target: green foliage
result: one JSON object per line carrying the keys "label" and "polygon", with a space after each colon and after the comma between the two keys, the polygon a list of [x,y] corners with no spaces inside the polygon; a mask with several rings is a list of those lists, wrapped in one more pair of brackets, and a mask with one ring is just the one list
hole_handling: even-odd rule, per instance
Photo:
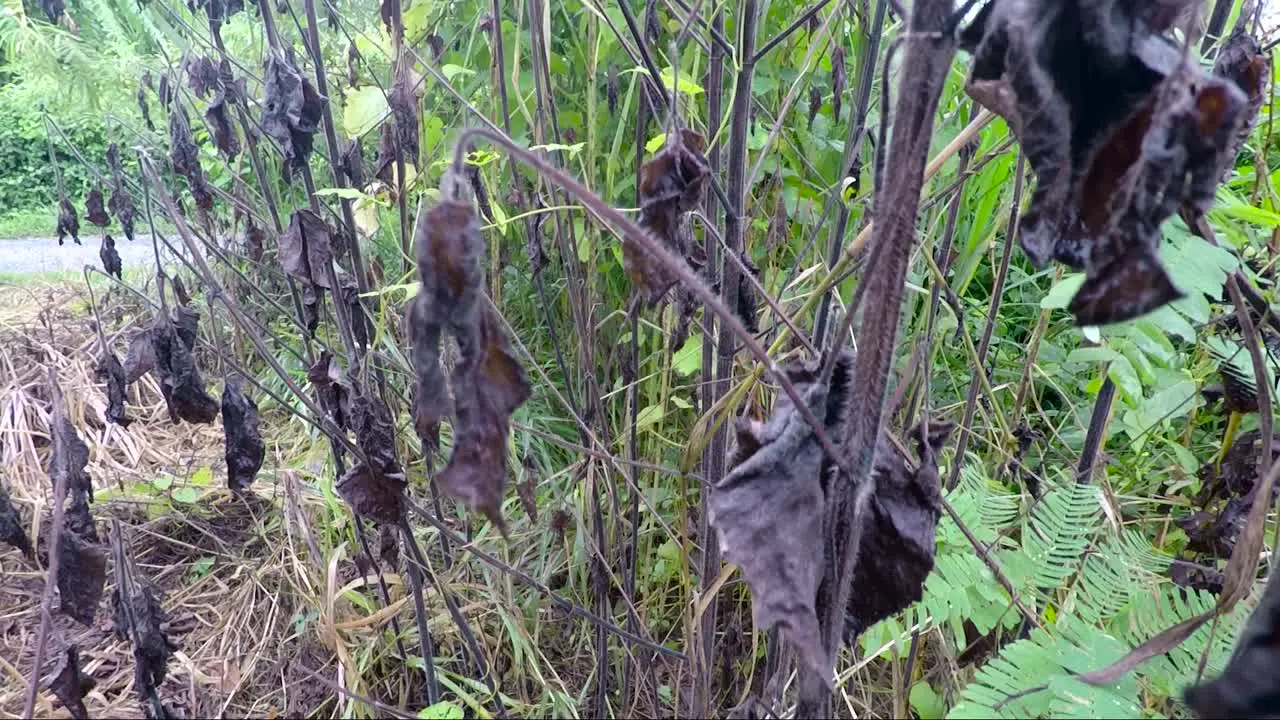
{"label": "green foliage", "polygon": [[[30,88],[18,83],[0,88],[0,196],[5,199],[4,211],[56,207],[57,195],[54,171],[50,164],[43,116]],[[58,124],[65,131],[81,154],[88,158],[104,158],[107,143],[105,130],[100,120],[81,115],[58,118]],[[79,207],[85,195],[94,185],[93,175],[76,158],[64,142],[56,142],[59,166],[69,198]],[[52,231],[55,216],[49,215],[47,233]]]}

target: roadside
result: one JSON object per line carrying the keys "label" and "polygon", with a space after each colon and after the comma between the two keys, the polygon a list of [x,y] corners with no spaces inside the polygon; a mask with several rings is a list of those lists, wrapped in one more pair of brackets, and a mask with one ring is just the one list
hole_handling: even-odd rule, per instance
{"label": "roadside", "polygon": [[[0,279],[15,275],[69,272],[78,272],[87,264],[101,269],[102,265],[99,255],[101,239],[96,233],[81,235],[82,245],[77,245],[69,239],[60,247],[54,237],[33,237],[0,241]],[[138,235],[132,243],[121,236],[116,236],[116,248],[125,269],[145,265],[154,258],[149,235]],[[161,247],[162,258],[168,259],[168,251]]]}

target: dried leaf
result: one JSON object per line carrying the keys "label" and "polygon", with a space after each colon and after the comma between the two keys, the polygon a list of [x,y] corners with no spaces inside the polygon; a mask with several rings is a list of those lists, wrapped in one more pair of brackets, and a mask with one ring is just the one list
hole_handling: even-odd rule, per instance
{"label": "dried leaf", "polygon": [[[718,534],[721,551],[727,560],[738,565],[751,591],[754,623],[759,631],[779,626],[801,662],[824,678],[829,678],[831,663],[823,643],[816,611],[816,598],[824,567],[824,536],[825,496],[822,478],[823,452],[811,428],[806,424],[787,395],[779,394],[767,423],[740,418],[735,427],[737,443],[730,460],[733,469],[713,487],[709,502],[709,519]],[[831,408],[838,416],[843,397],[833,403],[815,375],[793,365],[786,369],[802,399],[821,417]]]}
{"label": "dried leaf", "polygon": [[70,236],[77,245],[81,244],[78,234],[79,226],[76,212],[72,204],[65,197],[60,200],[57,222],[57,230],[58,241],[60,246],[64,244],[64,238]]}
{"label": "dried leaf", "polygon": [[1179,560],[1173,560],[1169,568],[1170,578],[1175,585],[1191,589],[1204,590],[1217,594],[1221,592],[1223,587],[1223,573],[1217,569]]}
{"label": "dried leaf", "polygon": [[313,145],[313,137],[318,128],[326,99],[318,94],[308,78],[302,77],[289,61],[273,53],[266,67],[262,123],[263,131],[280,145],[287,161],[286,171],[299,169],[307,164]]}
{"label": "dried leaf", "polygon": [[[198,311],[188,307],[191,303],[191,298],[179,275],[173,274],[169,279],[174,296],[179,306],[174,320],[180,325],[180,336],[184,327],[189,329],[192,340],[186,343],[189,349],[194,347],[195,330],[198,322]],[[191,319],[185,320],[189,312]]]}
{"label": "dried leaf", "polygon": [[1184,696],[1185,702],[1203,718],[1227,718],[1272,717],[1276,714],[1276,688],[1280,686],[1280,646],[1277,641],[1280,636],[1280,581],[1273,572],[1259,603],[1247,622],[1234,652],[1222,674],[1213,680],[1187,688]]}
{"label": "dried leaf", "polygon": [[443,38],[438,33],[432,33],[427,36],[426,40],[431,50],[433,60],[438,62],[446,51],[446,44]]}
{"label": "dried leaf", "polygon": [[428,301],[421,292],[407,305],[405,320],[411,346],[415,377],[412,393],[412,412],[415,430],[423,445],[423,454],[430,458],[439,447],[440,420],[451,412],[452,400],[447,390],[439,362],[440,324],[434,318]]}
{"label": "dried leaf", "polygon": [[189,87],[200,99],[207,99],[211,92],[216,92],[220,89],[220,85],[217,65],[207,56],[189,54],[184,61],[184,68],[188,76]]}
{"label": "dried leaf", "polygon": [[821,90],[815,85],[811,85],[809,93],[808,122],[808,128],[812,130],[814,121],[820,110],[823,103],[822,94]]}
{"label": "dried leaf", "polygon": [[351,387],[338,363],[334,359],[330,350],[322,350],[315,363],[308,370],[308,380],[319,389],[326,408],[333,417],[334,421],[340,428],[347,429],[351,410]]}
{"label": "dried leaf", "polygon": [[188,120],[184,109],[177,107],[169,114],[170,146],[170,159],[175,173],[186,178],[197,207],[206,212],[212,211],[213,206],[213,196],[199,160],[199,151],[193,140]]}
{"label": "dried leaf", "polygon": [[68,497],[74,499],[83,498],[88,502],[93,502],[94,496],[92,483],[86,469],[89,459],[89,449],[69,419],[63,417],[60,424],[55,425],[53,429],[53,446],[49,460],[48,472],[52,486],[55,490],[60,480],[66,483]]}
{"label": "dried leaf", "polygon": [[845,59],[845,48],[838,44],[833,47],[831,55],[833,106],[833,120],[839,121],[841,113],[843,97],[847,81],[847,75]]}
{"label": "dried leaf", "polygon": [[1226,42],[1219,51],[1213,70],[1215,75],[1230,80],[1246,95],[1246,105],[1242,113],[1244,119],[1231,146],[1230,154],[1233,158],[1243,145],[1259,117],[1261,108],[1266,96],[1266,81],[1272,74],[1272,56],[1262,51],[1256,38],[1246,32],[1235,32]]}
{"label": "dried leaf", "polygon": [[122,261],[120,256],[115,247],[115,240],[109,235],[104,234],[100,248],[99,256],[103,264],[103,268],[106,274],[113,275],[118,279],[122,279]]}
{"label": "dried leaf", "polygon": [[124,365],[125,380],[126,384],[132,384],[154,368],[155,358],[151,335],[151,331],[148,329],[135,332],[131,337]]}
{"label": "dried leaf", "polygon": [[133,645],[136,689],[150,717],[169,717],[173,714],[160,703],[158,691],[167,674],[168,662],[178,647],[165,630],[169,619],[155,590],[149,582],[134,576],[134,591],[127,599],[127,608],[118,587],[112,594],[114,627],[117,637],[129,639]]}
{"label": "dried leaf", "polygon": [[136,102],[144,122],[148,130],[154,132],[155,127],[149,113],[149,106],[144,89],[140,86],[136,93]]}
{"label": "dried leaf", "polygon": [[353,139],[345,145],[341,157],[342,168],[349,186],[362,189],[366,184],[364,163],[361,139],[358,137]]}
{"label": "dried leaf", "polygon": [[253,400],[243,392],[239,379],[234,377],[226,379],[221,398],[221,412],[225,443],[225,455],[228,471],[228,488],[235,492],[245,490],[251,486],[264,460],[265,448],[259,427],[259,416],[257,407]]}
{"label": "dried leaf", "polygon": [[318,287],[328,289],[330,285],[327,269],[332,265],[332,253],[330,239],[331,230],[325,221],[309,209],[300,209],[292,214],[288,228],[279,240],[278,254],[282,266],[287,273]]}
{"label": "dried leaf", "polygon": [[32,553],[32,548],[18,512],[11,502],[9,492],[5,486],[0,485],[0,540],[19,550],[25,555],[30,557]]}
{"label": "dried leaf", "polygon": [[105,380],[107,384],[108,408],[106,412],[107,420],[122,427],[127,427],[133,421],[127,416],[125,404],[125,372],[118,359],[113,352],[107,351],[99,360],[96,371],[99,380]]}
{"label": "dried leaf", "polygon": [[211,130],[211,135],[214,145],[229,159],[235,158],[240,152],[239,140],[231,124],[227,114],[227,96],[225,92],[219,92],[206,108],[205,119]]}
{"label": "dried leaf", "polygon": [[358,446],[365,457],[343,475],[337,485],[338,492],[357,515],[381,523],[395,525],[404,513],[404,493],[407,483],[396,457],[394,443],[394,427],[384,404],[378,400],[362,394],[352,397],[350,415]]}
{"label": "dried leaf", "polygon": [[375,177],[389,187],[395,188],[396,131],[393,123],[384,122],[380,128],[378,156],[375,163],[376,167]]}
{"label": "dried leaf", "polygon": [[244,241],[246,252],[249,258],[257,262],[261,261],[265,252],[265,233],[263,229],[259,227],[250,219],[247,223],[245,232]]}
{"label": "dried leaf", "polygon": [[50,23],[58,24],[59,19],[65,14],[65,5],[63,0],[40,0],[40,6],[44,11]]}
{"label": "dried leaf", "polygon": [[349,87],[356,90],[360,87],[359,78],[359,74],[357,68],[357,64],[359,57],[359,52],[354,42],[349,43],[346,59],[347,75]]}
{"label": "dried leaf", "polygon": [[418,105],[421,95],[421,85],[419,76],[412,70],[412,61],[406,56],[401,59],[396,68],[393,85],[388,96],[388,101],[395,126],[395,138],[399,145],[404,162],[417,165],[419,156],[419,138]]}
{"label": "dried leaf", "polygon": [[[674,253],[687,258],[690,253],[689,233],[682,225],[682,215],[699,206],[710,176],[710,169],[703,152],[705,140],[692,130],[683,129],[676,138],[669,138],[663,150],[641,168],[639,191],[641,206],[640,224]],[[658,301],[675,282],[674,276],[633,242],[623,238],[623,266],[634,287],[651,303]]]}
{"label": "dried leaf", "polygon": [[532,523],[536,523],[538,517],[536,497],[537,473],[537,466],[536,462],[531,454],[526,453],[522,460],[522,466],[524,477],[516,486],[518,497],[527,515]]}
{"label": "dried leaf", "polygon": [[490,223],[495,222],[495,216],[491,204],[488,191],[483,179],[479,166],[468,164],[466,168],[466,174],[481,215]]}
{"label": "dried leaf", "polygon": [[100,227],[107,227],[110,223],[110,219],[106,212],[104,205],[104,197],[100,187],[96,187],[88,193],[85,203],[86,207],[86,219],[91,223]]}
{"label": "dried leaf", "polygon": [[608,71],[606,86],[606,95],[607,105],[610,115],[615,115],[617,111],[617,107],[619,96],[618,74],[615,66],[611,64]]}
{"label": "dried leaf", "polygon": [[[57,583],[61,602],[60,611],[85,626],[92,626],[97,607],[102,597],[106,576],[106,554],[100,543],[73,528],[70,524],[64,524],[59,543],[60,562]],[[87,515],[87,504],[78,503]],[[73,501],[73,509],[78,504]]]}
{"label": "dried leaf", "polygon": [[[205,391],[203,381],[185,340],[180,338],[178,329],[170,319],[160,316],[150,330],[155,363],[154,369],[172,421],[176,424],[179,419],[192,423],[211,423],[218,416],[219,404]],[[185,308],[179,308],[179,317]]]}
{"label": "dried leaf", "polygon": [[168,107],[172,101],[172,91],[170,85],[170,77],[168,73],[162,73],[158,82],[157,95],[163,106]]}
{"label": "dried leaf", "polygon": [[94,678],[83,673],[80,666],[78,648],[74,645],[69,645],[61,655],[49,687],[72,717],[78,720],[88,718],[88,713],[83,701],[84,697],[98,684]]}
{"label": "dried leaf", "polygon": [[117,145],[113,143],[108,146],[106,155],[108,164],[112,173],[112,194],[108,201],[108,206],[111,213],[119,221],[127,239],[131,241],[134,239],[134,209],[131,196],[125,185]]}

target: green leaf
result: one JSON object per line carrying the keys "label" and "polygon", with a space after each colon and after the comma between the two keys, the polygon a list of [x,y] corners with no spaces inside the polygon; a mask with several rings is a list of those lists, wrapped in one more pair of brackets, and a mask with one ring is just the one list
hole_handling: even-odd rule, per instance
{"label": "green leaf", "polygon": [[[678,82],[675,82],[676,88],[679,92],[690,95],[697,95],[703,93],[703,88],[690,80],[687,72],[682,72],[679,77]],[[676,78],[672,67],[668,65],[661,73],[661,78],[664,85],[669,89]],[[622,72],[625,73],[640,73],[649,75],[647,68],[641,67],[634,67]]]}
{"label": "green leaf", "polygon": [[359,89],[346,91],[343,114],[343,130],[347,136],[353,138],[362,136],[375,128],[390,112],[385,96],[377,86],[369,85]]}
{"label": "green leaf", "polygon": [[165,474],[160,474],[153,478],[151,483],[154,488],[159,491],[163,491],[167,490],[172,486],[173,480],[172,476]]}
{"label": "green leaf", "polygon": [[1108,368],[1108,376],[1128,399],[1132,403],[1136,405],[1142,398],[1142,384],[1135,369],[1126,356],[1117,353]]}
{"label": "green leaf", "polygon": [[476,71],[453,64],[446,64],[441,67],[441,72],[448,81],[452,83],[454,78],[460,75],[474,75]]}
{"label": "green leaf", "polygon": [[202,494],[200,488],[188,485],[184,485],[173,490],[171,494],[171,498],[175,503],[184,504],[194,504],[199,500]]}
{"label": "green leaf", "polygon": [[214,557],[205,556],[195,561],[192,566],[192,574],[197,577],[202,577],[207,574],[213,566],[215,561]]}
{"label": "green leaf", "polygon": [[418,711],[417,717],[422,720],[461,720],[464,716],[464,712],[462,708],[454,703],[446,702],[440,702]]}
{"label": "green leaf", "polygon": [[672,363],[677,373],[686,376],[692,375],[701,369],[702,357],[702,335],[691,335],[681,348],[674,355]]}
{"label": "green leaf", "polygon": [[213,480],[213,474],[210,466],[203,466],[194,472],[189,482],[199,486],[206,487],[212,484]]}
{"label": "green leaf", "polygon": [[354,188],[323,188],[315,191],[315,196],[336,196],[343,199],[349,199],[353,200],[371,198],[366,194]]}
{"label": "green leaf", "polygon": [[529,150],[540,150],[549,152],[556,151],[566,152],[571,157],[580,152],[585,146],[585,142],[582,142],[570,145],[558,143],[554,143],[530,146]]}
{"label": "green leaf", "polygon": [[945,704],[937,692],[924,680],[913,684],[909,694],[909,701],[911,706],[915,711],[920,720],[940,720],[945,714]]}
{"label": "green leaf", "polygon": [[1107,347],[1083,347],[1072,351],[1066,358],[1066,363],[1081,363],[1104,362],[1113,360],[1118,356],[1117,352]]}
{"label": "green leaf", "polygon": [[636,427],[637,431],[645,428],[658,422],[664,417],[665,411],[660,405],[650,405],[639,411],[636,421]]}
{"label": "green leaf", "polygon": [[664,146],[666,139],[666,133],[660,133],[645,143],[645,149],[646,153],[651,154],[655,153]]}
{"label": "green leaf", "polygon": [[693,405],[679,395],[673,395],[669,398],[672,404],[681,409],[691,409]]}
{"label": "green leaf", "polygon": [[1040,302],[1041,309],[1062,309],[1067,307],[1074,296],[1083,284],[1085,279],[1085,273],[1073,273],[1064,276],[1061,281],[1055,284]]}

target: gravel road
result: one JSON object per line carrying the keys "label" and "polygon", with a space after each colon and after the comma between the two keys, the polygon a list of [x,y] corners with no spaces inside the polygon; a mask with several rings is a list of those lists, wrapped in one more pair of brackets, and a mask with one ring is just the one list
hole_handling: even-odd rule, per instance
{"label": "gravel road", "polygon": [[[87,234],[81,237],[82,245],[76,245],[68,239],[63,246],[58,246],[56,238],[29,238],[9,240],[0,240],[0,273],[35,273],[80,270],[86,263],[100,269],[102,265],[99,255],[101,237]],[[149,235],[138,234],[132,242],[122,237],[116,238],[116,247],[125,268],[148,264],[153,257]],[[169,255],[165,249],[161,248],[162,257]]]}

